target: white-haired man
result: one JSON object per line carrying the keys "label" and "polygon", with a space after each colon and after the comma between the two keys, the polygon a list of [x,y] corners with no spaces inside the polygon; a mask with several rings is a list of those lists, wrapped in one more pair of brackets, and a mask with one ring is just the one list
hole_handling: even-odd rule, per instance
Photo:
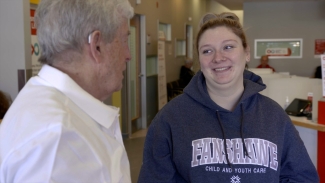
{"label": "white-haired man", "polygon": [[123,73],[130,58],[128,43],[129,28],[128,21],[134,14],[133,9],[127,0],[42,0],[38,6],[35,19],[38,31],[38,39],[42,52],[39,60],[43,65],[38,75],[30,79],[14,101],[2,122],[0,134],[0,155],[1,161],[0,182],[131,182],[129,162],[123,143],[119,123],[119,110],[114,107],[105,105],[102,101],[111,96],[113,92],[120,90],[122,86]]}

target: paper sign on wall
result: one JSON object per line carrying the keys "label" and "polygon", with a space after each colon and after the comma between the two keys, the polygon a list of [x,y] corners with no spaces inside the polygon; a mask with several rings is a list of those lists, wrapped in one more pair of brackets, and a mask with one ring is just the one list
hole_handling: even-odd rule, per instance
{"label": "paper sign on wall", "polygon": [[167,92],[166,81],[165,56],[165,42],[160,40],[158,42],[158,69],[157,67],[158,73],[158,109],[160,110],[167,102]]}
{"label": "paper sign on wall", "polygon": [[267,48],[265,52],[266,55],[271,56],[290,56],[292,51],[291,50],[290,48]]}
{"label": "paper sign on wall", "polygon": [[325,54],[325,39],[316,39],[315,42],[315,52],[314,54],[316,55]]}
{"label": "paper sign on wall", "polygon": [[325,97],[325,54],[323,55],[321,55],[321,63],[322,77],[322,81],[323,93],[323,97]]}
{"label": "paper sign on wall", "polygon": [[33,76],[37,75],[42,66],[38,61],[38,59],[40,56],[40,48],[38,43],[37,34],[37,29],[36,29],[34,20],[35,10],[31,9],[30,11],[30,15],[31,31],[31,50],[32,72],[32,76]]}

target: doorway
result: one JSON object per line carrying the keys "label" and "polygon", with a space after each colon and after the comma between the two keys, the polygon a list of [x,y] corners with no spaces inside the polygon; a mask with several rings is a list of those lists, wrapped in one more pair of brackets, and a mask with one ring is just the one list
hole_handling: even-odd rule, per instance
{"label": "doorway", "polygon": [[131,105],[130,104],[131,112],[131,133],[133,133],[141,129],[141,76],[142,78],[141,71],[141,58],[139,53],[141,52],[140,41],[140,17],[139,15],[135,15],[130,21],[130,38],[129,36],[130,44],[131,59],[130,66],[130,75],[129,79],[130,83]]}
{"label": "doorway", "polygon": [[145,54],[146,56],[145,47],[145,16],[136,14],[130,21],[130,28],[129,45],[131,57],[131,61],[128,62],[124,80],[124,86],[122,90],[122,131],[124,138],[125,136],[129,137],[135,132],[141,129],[146,128],[146,96],[145,63]]}

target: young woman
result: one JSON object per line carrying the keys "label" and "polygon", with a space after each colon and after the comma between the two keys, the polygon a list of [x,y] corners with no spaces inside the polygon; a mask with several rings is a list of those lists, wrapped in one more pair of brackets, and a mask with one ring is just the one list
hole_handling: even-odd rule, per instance
{"label": "young woman", "polygon": [[245,35],[236,15],[229,13],[223,13],[219,15],[208,14],[203,17],[200,30],[197,37],[197,46],[201,70],[193,78],[182,94],[168,103],[157,115],[149,128],[145,142],[143,162],[138,182],[230,182],[258,182],[319,182],[317,173],[298,134],[289,117],[277,103],[269,98],[258,93],[266,87],[259,76],[245,70],[245,65],[250,59],[250,52]]}

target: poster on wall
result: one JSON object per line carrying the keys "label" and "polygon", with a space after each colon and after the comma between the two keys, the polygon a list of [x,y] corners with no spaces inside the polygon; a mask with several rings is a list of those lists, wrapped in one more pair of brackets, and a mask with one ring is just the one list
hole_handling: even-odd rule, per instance
{"label": "poster on wall", "polygon": [[315,42],[315,48],[314,57],[316,58],[320,58],[321,53],[322,54],[325,54],[325,39],[316,39]]}
{"label": "poster on wall", "polygon": [[165,60],[165,42],[161,40],[159,40],[158,43],[158,63],[157,67],[158,71],[158,110],[160,110],[167,102],[167,96],[166,79]]}
{"label": "poster on wall", "polygon": [[278,59],[287,58],[302,58],[302,51],[303,41],[300,37],[295,39],[255,39],[254,52],[254,57],[255,59],[259,59],[262,55],[267,55],[271,57],[272,58]]}
{"label": "poster on wall", "polygon": [[37,30],[35,26],[34,19],[35,11],[36,10],[32,9],[30,11],[31,32],[31,52],[32,72],[32,76],[33,76],[37,75],[40,69],[41,69],[41,65],[38,61],[38,59],[40,55],[40,49],[37,38]]}

